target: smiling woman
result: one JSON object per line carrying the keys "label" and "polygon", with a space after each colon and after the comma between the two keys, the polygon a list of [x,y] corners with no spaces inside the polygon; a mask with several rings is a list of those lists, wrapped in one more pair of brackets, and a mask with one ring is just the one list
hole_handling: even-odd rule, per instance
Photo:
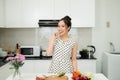
{"label": "smiling woman", "polygon": [[76,59],[77,47],[77,42],[72,39],[68,34],[69,30],[70,32],[71,26],[71,18],[69,16],[65,16],[65,17],[60,20],[59,19],[57,30],[51,37],[49,41],[47,50],[46,51],[48,56],[53,55],[53,57],[51,65],[49,69],[49,72],[52,73],[60,73],[58,72],[72,73],[72,72],[77,70],[77,63]]}

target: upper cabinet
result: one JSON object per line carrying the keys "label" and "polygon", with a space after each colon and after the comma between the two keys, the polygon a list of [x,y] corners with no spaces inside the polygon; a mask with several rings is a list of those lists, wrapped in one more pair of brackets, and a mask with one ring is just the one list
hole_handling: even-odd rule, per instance
{"label": "upper cabinet", "polygon": [[71,17],[72,21],[72,27],[94,27],[95,25],[95,0],[74,0],[76,1],[72,0],[59,0],[61,1],[54,0],[54,19],[59,19],[67,15],[69,15]]}
{"label": "upper cabinet", "polygon": [[[21,0],[21,11],[22,23],[22,27],[30,27],[30,28],[34,27],[38,27],[38,23],[39,11],[39,5],[41,5],[39,2],[39,0]],[[44,1],[45,0],[43,0],[43,1]]]}
{"label": "upper cabinet", "polygon": [[75,0],[70,0],[71,5],[70,6],[70,13],[71,11],[70,15],[72,19],[72,26],[75,27],[94,27],[95,25],[95,0],[77,0],[73,1]]}
{"label": "upper cabinet", "polygon": [[6,27],[12,28],[10,27],[15,28],[27,28],[38,27],[37,22],[38,24],[38,17],[37,19],[38,15],[38,6],[35,6],[38,4],[38,0],[5,0],[5,13],[6,11],[5,19]]}
{"label": "upper cabinet", "polygon": [[0,0],[0,27],[4,27],[4,0]]}
{"label": "upper cabinet", "polygon": [[22,13],[21,4],[21,0],[5,0],[5,27],[22,27],[22,16],[21,11]]}
{"label": "upper cabinet", "polygon": [[[60,19],[65,16],[68,15],[72,18],[72,27],[94,27],[95,21],[94,22],[95,14],[95,0],[63,0],[5,0],[5,27],[12,28],[32,28],[39,27],[38,24],[39,19]],[[0,19],[0,23],[2,20],[3,19]],[[2,10],[0,7],[0,11]],[[1,15],[0,13],[0,17],[2,17]],[[1,3],[0,3],[0,4],[4,5]],[[1,22],[0,24],[1,26]]]}
{"label": "upper cabinet", "polygon": [[39,8],[38,12],[39,14],[38,18],[41,19],[51,19],[49,20],[54,19],[59,19],[66,15],[69,15],[70,11],[69,13],[70,9],[70,1],[68,0],[40,0],[38,1],[39,5],[38,8]]}
{"label": "upper cabinet", "polygon": [[53,18],[54,12],[54,0],[40,0],[38,1],[39,5],[38,3],[38,7],[39,11],[38,9],[39,16],[38,14],[38,19],[53,19],[54,17]]}
{"label": "upper cabinet", "polygon": [[54,18],[56,19],[60,19],[65,16],[68,15],[70,15],[70,0],[54,0]]}

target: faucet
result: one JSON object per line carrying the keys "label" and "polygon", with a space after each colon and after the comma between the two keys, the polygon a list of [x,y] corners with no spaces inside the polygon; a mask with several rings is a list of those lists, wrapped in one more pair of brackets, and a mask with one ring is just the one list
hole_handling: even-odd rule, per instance
{"label": "faucet", "polygon": [[115,47],[113,43],[112,42],[108,43],[110,44],[110,47],[113,52],[115,51]]}

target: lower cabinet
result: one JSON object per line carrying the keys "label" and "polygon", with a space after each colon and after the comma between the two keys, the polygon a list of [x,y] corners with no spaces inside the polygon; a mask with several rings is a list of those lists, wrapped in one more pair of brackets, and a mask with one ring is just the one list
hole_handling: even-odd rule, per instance
{"label": "lower cabinet", "polygon": [[21,71],[19,72],[24,73],[33,73],[34,71],[34,66],[35,68],[34,63],[35,62],[37,61],[27,60],[23,63],[25,64],[20,68]]}
{"label": "lower cabinet", "polygon": [[[51,60],[26,60],[25,63],[21,69],[21,73],[48,73],[48,70],[51,63]],[[86,60],[82,59],[84,60],[81,59],[76,61],[78,62],[78,69],[82,72],[91,72],[96,73],[96,60],[90,60],[84,59]]]}
{"label": "lower cabinet", "polygon": [[37,73],[48,73],[49,65],[50,67],[51,60],[39,60],[41,61],[36,61],[34,64],[34,72]]}
{"label": "lower cabinet", "polygon": [[21,73],[48,73],[49,65],[50,67],[51,60],[26,60],[25,63],[21,69]]}
{"label": "lower cabinet", "polygon": [[0,67],[0,80],[6,80],[8,77],[9,76],[13,73],[13,70],[9,68],[11,67],[11,66],[9,62],[4,65]]}
{"label": "lower cabinet", "polygon": [[87,59],[79,59],[81,60],[77,60],[78,67],[78,71],[79,70],[82,72],[89,72],[96,73],[96,59],[89,59],[91,60]]}

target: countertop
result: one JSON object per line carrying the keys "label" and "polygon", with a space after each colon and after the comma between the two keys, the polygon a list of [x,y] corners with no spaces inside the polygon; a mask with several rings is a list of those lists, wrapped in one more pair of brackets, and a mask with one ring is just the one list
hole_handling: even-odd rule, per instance
{"label": "countertop", "polygon": [[8,62],[4,60],[4,58],[0,57],[0,67],[6,64]]}
{"label": "countertop", "polygon": [[[31,57],[26,57],[26,60],[52,60],[52,56],[44,56],[40,57],[38,56],[35,56]],[[86,58],[76,57],[77,60],[96,60],[98,58]],[[5,63],[6,65],[6,62],[3,57],[0,57],[0,66],[4,65]]]}
{"label": "countertop", "polygon": [[104,52],[105,54],[109,56],[120,57],[120,52]]}
{"label": "countertop", "polygon": [[51,60],[52,58],[52,56],[45,56],[41,57],[26,57],[26,60]]}
{"label": "countertop", "polygon": [[[50,76],[48,75],[52,75],[54,74],[44,73],[23,73],[22,75],[21,73],[22,79],[23,80],[35,80],[36,76],[41,76],[45,75]],[[94,75],[94,76],[92,80],[108,80],[103,74],[99,73],[95,74]],[[72,78],[72,74],[66,74],[64,75],[68,76],[69,80],[72,80],[71,76]],[[6,80],[12,80],[12,76],[14,75],[10,75]]]}
{"label": "countertop", "polygon": [[[41,57],[26,57],[26,60],[51,60],[52,58],[52,56],[45,56]],[[96,60],[98,58],[85,58],[87,59],[84,58],[76,57],[77,60]]]}

